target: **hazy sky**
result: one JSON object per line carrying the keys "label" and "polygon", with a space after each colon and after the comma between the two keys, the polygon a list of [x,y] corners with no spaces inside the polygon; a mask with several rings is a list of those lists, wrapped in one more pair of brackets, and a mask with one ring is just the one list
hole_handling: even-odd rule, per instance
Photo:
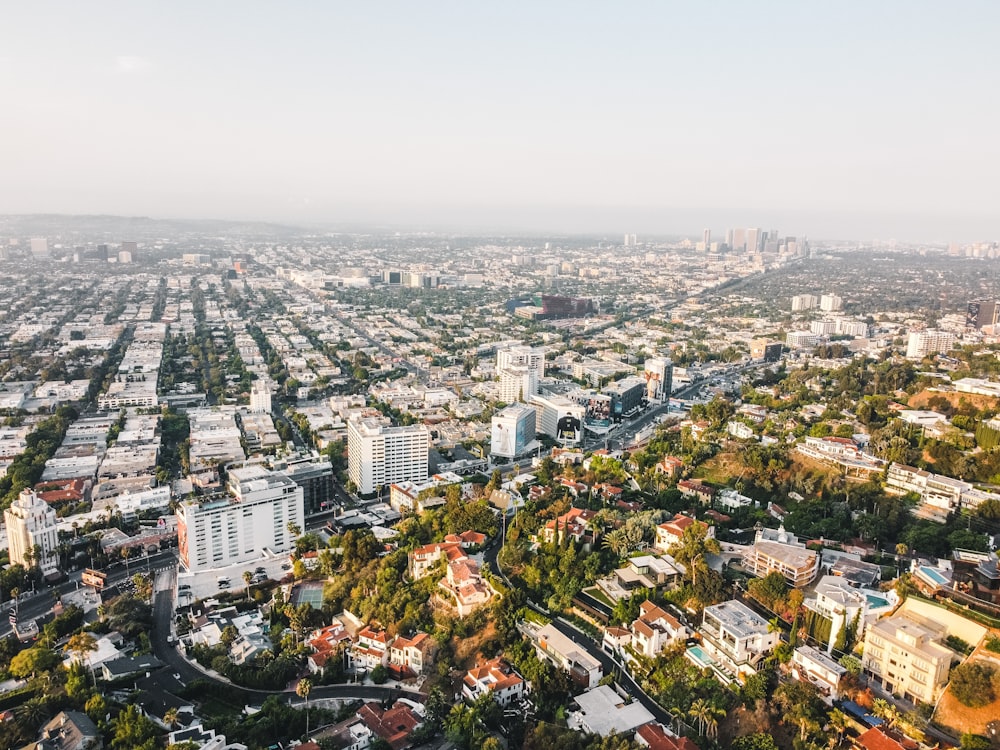
{"label": "hazy sky", "polygon": [[708,225],[719,235],[728,225],[757,226],[816,237],[893,237],[930,240],[999,239],[1000,2],[870,2],[543,2],[78,2],[4,3],[0,21],[0,213],[65,212],[493,228],[691,234]]}

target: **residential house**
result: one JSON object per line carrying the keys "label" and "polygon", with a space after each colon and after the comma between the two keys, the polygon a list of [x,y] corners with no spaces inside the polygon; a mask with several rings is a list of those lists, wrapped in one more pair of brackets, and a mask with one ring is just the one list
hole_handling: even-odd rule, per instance
{"label": "residential house", "polygon": [[650,722],[637,728],[634,737],[636,743],[643,747],[647,747],[651,750],[698,750],[698,746],[689,738],[681,736],[677,736],[658,723]]}
{"label": "residential house", "polygon": [[594,541],[594,532],[588,529],[588,523],[596,516],[596,511],[576,508],[571,508],[568,512],[553,520],[548,521],[543,530],[543,538],[546,543],[552,543],[558,539],[560,542],[564,539],[564,535],[568,533],[573,540],[585,543]]}
{"label": "residential house", "polygon": [[84,713],[77,711],[62,711],[52,719],[42,726],[38,742],[27,745],[25,750],[100,750],[103,746],[102,736],[93,721]]}
{"label": "residential house", "polygon": [[676,584],[680,577],[680,571],[666,559],[650,555],[641,555],[630,559],[625,567],[616,570],[609,576],[598,580],[597,585],[607,597],[615,601],[628,597],[637,590],[646,589],[653,591],[663,591]]}
{"label": "residential house", "polygon": [[460,617],[464,617],[471,613],[474,609],[488,601],[494,593],[492,588],[482,576],[478,565],[470,558],[448,563],[446,577],[439,582],[439,586],[450,594],[454,601],[457,610]]}
{"label": "residential house", "polygon": [[423,722],[410,706],[398,700],[391,708],[385,709],[377,702],[365,703],[357,712],[362,721],[374,735],[387,742],[393,750],[401,750],[410,744],[410,736],[416,728]]}
{"label": "residential house", "polygon": [[358,667],[370,670],[378,666],[387,666],[389,657],[389,649],[392,639],[384,629],[377,625],[372,624],[364,627],[358,632],[356,641],[351,650],[351,657],[354,664]]}
{"label": "residential house", "polygon": [[389,669],[400,677],[417,676],[426,673],[433,664],[433,658],[436,651],[436,645],[433,639],[426,633],[420,632],[409,638],[400,636],[395,639],[390,646],[389,661]]}
{"label": "residential house", "polygon": [[524,624],[523,630],[531,639],[539,657],[568,672],[572,680],[581,687],[588,688],[595,687],[603,676],[602,664],[589,654],[586,648],[560,632],[552,623],[539,628]]}
{"label": "residential house", "polygon": [[468,559],[462,548],[460,541],[447,541],[422,546],[414,550],[409,556],[409,565],[412,578],[417,580],[429,574],[436,563],[443,558],[452,563]]}
{"label": "residential house", "polygon": [[751,498],[740,493],[736,490],[731,488],[723,488],[718,494],[715,501],[719,506],[728,510],[737,510],[743,507],[751,506],[754,502]]}
{"label": "residential house", "polygon": [[484,695],[490,695],[495,702],[503,707],[520,701],[529,690],[529,684],[507,663],[500,658],[495,658],[468,671],[463,679],[462,695],[467,701],[474,701]]}
{"label": "residential house", "polygon": [[[666,553],[675,544],[679,543],[684,532],[688,528],[697,524],[701,526],[705,525],[691,517],[683,514],[678,513],[669,521],[658,525],[656,529],[656,540],[654,544],[655,548],[660,551]],[[710,529],[709,533],[714,535],[714,530]]]}
{"label": "residential house", "polygon": [[307,665],[311,672],[319,673],[326,667],[330,659],[339,656],[343,650],[349,650],[352,639],[344,624],[340,619],[335,617],[330,625],[315,631],[311,634],[306,643],[315,650],[307,659]]}
{"label": "residential house", "polygon": [[658,462],[654,468],[657,473],[663,474],[672,479],[679,477],[682,473],[684,469],[684,462],[679,458],[672,456],[665,456],[662,461]]}
{"label": "residential house", "polygon": [[633,732],[639,727],[654,720],[654,716],[638,701],[627,702],[611,686],[601,685],[578,695],[574,700],[579,707],[578,711],[570,713],[567,721],[569,728],[606,737],[615,734],[624,734]]}
{"label": "residential house", "polygon": [[715,490],[710,486],[699,480],[682,480],[677,483],[677,487],[683,496],[695,498],[703,504],[711,504],[715,496]]}
{"label": "residential house", "polygon": [[632,636],[631,641],[632,648],[638,653],[651,659],[656,657],[669,644],[688,635],[687,630],[673,615],[648,600],[640,605],[639,617],[631,623],[630,630]]}
{"label": "residential house", "polygon": [[733,673],[754,673],[763,660],[779,642],[779,633],[771,629],[767,621],[741,602],[731,600],[705,608],[700,631],[703,637],[703,646],[724,668]]}
{"label": "residential house", "polygon": [[485,534],[471,530],[467,530],[459,534],[449,534],[444,538],[445,543],[457,543],[464,550],[480,548],[486,543],[487,538]]}
{"label": "residential house", "polygon": [[792,657],[792,673],[800,680],[814,685],[819,691],[822,697],[830,704],[839,698],[841,681],[847,673],[846,669],[827,655],[813,647],[808,645],[796,647]]}

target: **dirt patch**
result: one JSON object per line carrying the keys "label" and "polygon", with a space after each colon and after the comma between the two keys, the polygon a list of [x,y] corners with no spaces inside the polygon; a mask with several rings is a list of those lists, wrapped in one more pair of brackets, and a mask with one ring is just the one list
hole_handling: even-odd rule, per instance
{"label": "dirt patch", "polygon": [[953,408],[957,410],[962,400],[978,409],[994,409],[998,404],[998,399],[994,397],[974,394],[955,392],[943,392],[925,389],[908,399],[907,406],[912,409],[922,409],[927,408],[928,402],[936,397],[941,398],[949,402]]}
{"label": "dirt patch", "polygon": [[[967,732],[986,735],[986,724],[1000,716],[1000,696],[990,704],[979,708],[971,708],[964,705],[957,700],[949,688],[943,695],[933,716],[935,722],[950,729],[956,734]],[[980,645],[969,658],[987,661],[995,668],[1000,669],[1000,659]]]}

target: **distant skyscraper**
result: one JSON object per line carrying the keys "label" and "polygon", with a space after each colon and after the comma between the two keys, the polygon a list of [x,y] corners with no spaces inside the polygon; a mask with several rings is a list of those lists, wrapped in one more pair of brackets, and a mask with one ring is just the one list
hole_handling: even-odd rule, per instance
{"label": "distant skyscraper", "polygon": [[636,246],[637,244],[637,238],[636,234],[625,234],[623,243],[625,247]]}
{"label": "distant skyscraper", "polygon": [[745,229],[734,229],[732,232],[732,241],[730,244],[731,249],[736,252],[744,252],[746,245]]}
{"label": "distant skyscraper", "polygon": [[30,241],[31,253],[34,258],[49,258],[49,253],[47,238],[32,238]]}
{"label": "distant skyscraper", "polygon": [[101,261],[107,262],[109,257],[109,248],[107,244],[97,244],[97,259]]}
{"label": "distant skyscraper", "polygon": [[711,229],[703,229],[703,241],[706,252],[710,249],[711,245]]}
{"label": "distant skyscraper", "polygon": [[746,251],[750,253],[758,252],[761,248],[761,230],[758,228],[750,228],[746,230]]}
{"label": "distant skyscraper", "polygon": [[830,312],[842,310],[843,301],[841,297],[833,294],[825,294],[821,296],[820,305],[821,311]]}

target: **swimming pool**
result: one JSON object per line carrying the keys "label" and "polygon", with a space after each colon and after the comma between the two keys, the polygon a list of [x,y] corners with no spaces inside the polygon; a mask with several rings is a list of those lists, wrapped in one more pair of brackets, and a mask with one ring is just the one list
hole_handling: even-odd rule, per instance
{"label": "swimming pool", "polygon": [[889,606],[889,602],[887,599],[869,594],[867,594],[866,597],[869,607],[875,609],[881,608]]}
{"label": "swimming pool", "polygon": [[938,585],[943,586],[948,583],[948,579],[943,576],[940,572],[933,568],[925,566],[918,568],[922,574],[928,579]]}
{"label": "swimming pool", "polygon": [[688,648],[687,653],[690,659],[698,666],[705,668],[709,668],[715,664],[715,663],[700,646],[695,645]]}

